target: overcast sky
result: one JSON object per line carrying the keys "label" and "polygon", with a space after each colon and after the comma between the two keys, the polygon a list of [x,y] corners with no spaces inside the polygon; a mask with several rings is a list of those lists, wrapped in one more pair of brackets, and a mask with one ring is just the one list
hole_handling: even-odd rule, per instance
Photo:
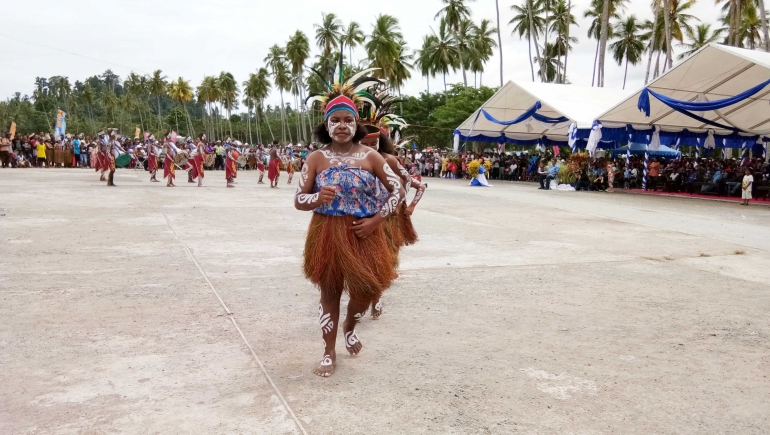
{"label": "overcast sky", "polygon": [[[334,12],[346,24],[356,20],[368,34],[377,14],[391,14],[399,19],[403,35],[410,49],[420,48],[423,36],[438,28],[434,16],[442,6],[441,0],[390,0],[386,2],[356,2],[337,0],[283,0],[279,1],[247,0],[73,0],[64,3],[47,0],[18,0],[3,11],[5,25],[0,30],[0,99],[8,98],[18,91],[28,95],[32,93],[35,76],[67,75],[72,83],[111,69],[123,79],[131,70],[144,75],[160,68],[170,80],[181,76],[197,86],[203,77],[228,70],[240,84],[263,63],[269,47],[275,43],[283,45],[296,30],[304,31],[311,41],[313,58],[319,51],[315,45],[313,24],[320,23],[322,12]],[[596,41],[587,39],[588,20],[582,17],[591,0],[572,0],[579,26],[572,28],[572,34],[580,40],[569,57],[568,76],[573,84],[590,86]],[[525,1],[500,1],[504,60],[504,80],[531,80],[526,41],[511,35],[511,5]],[[690,13],[707,23],[716,23],[719,11],[712,0],[700,0]],[[471,3],[474,22],[486,18],[495,22],[495,0],[478,0]],[[621,87],[624,70],[609,57],[607,61],[606,87]],[[652,19],[648,0],[632,0],[623,15],[635,14],[640,19]],[[499,86],[499,57],[495,54],[488,64],[483,84]],[[629,67],[627,87],[638,88],[643,84],[646,64]],[[413,71],[413,76],[403,89],[403,93],[415,95],[426,90],[426,80]],[[431,92],[443,88],[442,76],[430,80]],[[449,83],[459,82],[463,78],[459,72],[446,77]],[[365,51],[359,46],[352,56],[357,60],[365,58]],[[280,100],[275,92],[265,103],[274,104]]]}

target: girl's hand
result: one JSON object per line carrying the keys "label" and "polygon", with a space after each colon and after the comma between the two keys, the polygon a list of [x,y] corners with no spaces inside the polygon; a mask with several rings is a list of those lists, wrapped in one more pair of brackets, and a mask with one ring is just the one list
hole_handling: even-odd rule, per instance
{"label": "girl's hand", "polygon": [[320,204],[331,204],[335,198],[337,190],[335,186],[323,186],[319,192],[318,200]]}
{"label": "girl's hand", "polygon": [[382,218],[378,213],[372,217],[360,219],[353,222],[352,230],[357,237],[364,239],[371,235],[374,231],[382,222]]}

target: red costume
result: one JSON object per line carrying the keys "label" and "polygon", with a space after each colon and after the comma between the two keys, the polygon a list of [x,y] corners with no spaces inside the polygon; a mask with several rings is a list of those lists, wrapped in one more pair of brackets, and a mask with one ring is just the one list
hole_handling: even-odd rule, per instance
{"label": "red costume", "polygon": [[149,154],[148,157],[148,171],[152,172],[158,169],[158,163],[157,158],[158,157],[153,154]]}
{"label": "red costume", "polygon": [[280,171],[279,160],[275,159],[271,159],[269,163],[268,173],[268,177],[271,181],[275,180],[278,176]]}
{"label": "red costume", "polygon": [[229,181],[231,181],[237,177],[237,157],[233,158],[234,157],[233,153],[237,153],[239,157],[239,153],[237,151],[232,150],[227,153],[226,162],[225,161],[226,179]]}
{"label": "red costume", "polygon": [[204,179],[204,168],[203,164],[205,156],[200,153],[195,155],[191,161],[190,160],[192,178],[194,179],[199,177]]}
{"label": "red costume", "polygon": [[171,177],[172,180],[175,179],[175,166],[173,157],[168,152],[165,154],[164,165],[164,178]]}

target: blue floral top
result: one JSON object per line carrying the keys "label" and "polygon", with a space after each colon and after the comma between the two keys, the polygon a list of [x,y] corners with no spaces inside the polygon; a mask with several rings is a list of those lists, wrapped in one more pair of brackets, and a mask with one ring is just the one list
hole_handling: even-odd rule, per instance
{"label": "blue floral top", "polygon": [[313,212],[332,216],[341,216],[350,215],[358,217],[370,217],[379,212],[384,200],[389,194],[377,177],[370,173],[359,168],[352,168],[343,164],[338,166],[333,166],[316,175],[314,193],[318,192],[324,186],[337,186],[337,194],[332,203],[323,205],[313,210]]}

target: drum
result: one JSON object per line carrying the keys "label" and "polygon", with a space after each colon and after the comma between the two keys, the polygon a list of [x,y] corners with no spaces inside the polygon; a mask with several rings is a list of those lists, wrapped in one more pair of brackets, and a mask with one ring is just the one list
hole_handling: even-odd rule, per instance
{"label": "drum", "polygon": [[241,154],[237,159],[237,163],[240,165],[244,165],[248,164],[248,156],[245,154]]}
{"label": "drum", "polygon": [[215,163],[215,156],[212,152],[211,154],[207,154],[204,160],[204,166],[209,167],[213,167],[213,166]]}
{"label": "drum", "polygon": [[128,166],[132,160],[132,156],[130,154],[126,153],[122,153],[115,159],[115,163],[116,167],[120,168],[124,168]]}
{"label": "drum", "polygon": [[175,157],[174,161],[176,165],[180,167],[184,167],[188,162],[189,158],[187,152],[183,151],[179,151]]}
{"label": "drum", "polygon": [[231,159],[238,161],[241,155],[240,151],[232,150],[230,152]]}

